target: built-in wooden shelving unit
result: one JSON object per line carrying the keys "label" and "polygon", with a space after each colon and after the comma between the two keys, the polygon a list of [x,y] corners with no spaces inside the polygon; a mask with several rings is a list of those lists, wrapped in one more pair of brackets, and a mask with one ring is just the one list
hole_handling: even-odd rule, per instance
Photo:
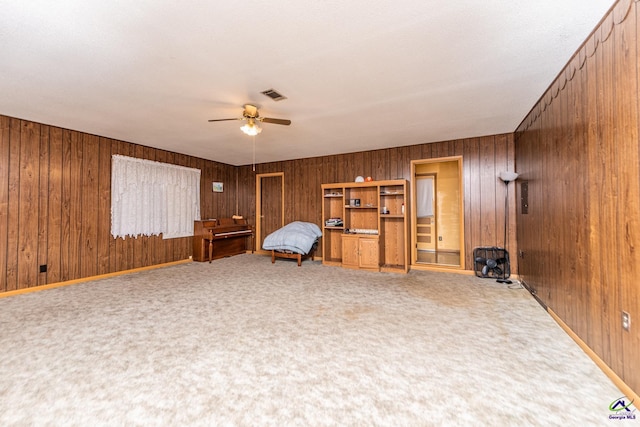
{"label": "built-in wooden shelving unit", "polygon": [[323,227],[323,264],[331,265],[376,271],[407,272],[409,267],[408,211],[408,184],[406,180],[388,180],[359,183],[335,183],[322,185],[323,201],[322,209]]}

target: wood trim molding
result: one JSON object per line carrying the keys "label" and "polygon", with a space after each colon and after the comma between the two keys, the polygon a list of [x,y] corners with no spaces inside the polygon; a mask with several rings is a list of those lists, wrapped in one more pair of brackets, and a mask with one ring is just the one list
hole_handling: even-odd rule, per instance
{"label": "wood trim molding", "polygon": [[633,390],[586,344],[578,335],[574,333],[568,325],[564,323],[560,317],[553,312],[554,311],[547,307],[547,311],[551,316],[559,325],[579,346],[614,383],[625,395],[629,399],[634,402],[640,402],[640,396]]}
{"label": "wood trim molding", "polygon": [[[438,157],[410,160],[410,167],[411,176],[410,183],[411,218],[410,223],[410,255],[411,269],[419,266],[414,258],[414,251],[417,241],[415,226],[415,222],[417,211],[416,176],[421,175],[416,170],[418,165],[431,164],[435,164],[447,162],[456,162],[458,166],[459,210],[459,239],[460,265],[448,268],[446,266],[443,271],[452,272],[456,270],[465,270],[465,263],[467,255],[465,248],[465,207],[464,203],[465,197],[464,160],[464,155],[454,155],[450,156]],[[436,270],[441,266],[435,265],[435,268],[428,268],[432,270]],[[437,174],[432,175],[437,179]]]}
{"label": "wood trim molding", "polygon": [[429,271],[450,273],[466,275],[475,275],[475,271],[471,270],[461,270],[458,266],[450,267],[442,266],[438,266],[435,264],[410,264],[410,270],[423,271]]}
{"label": "wood trim molding", "polygon": [[157,269],[170,266],[189,263],[193,261],[191,258],[182,260],[144,267],[137,268],[99,275],[61,282],[53,283],[45,285],[19,289],[17,290],[0,293],[0,298],[2,298],[29,293],[71,285],[118,276],[126,274]]}
{"label": "wood trim molding", "polygon": [[255,236],[254,241],[256,246],[255,249],[256,253],[261,254],[268,254],[270,257],[270,251],[266,251],[262,249],[262,243],[261,236],[262,228],[261,224],[262,210],[262,202],[261,198],[262,188],[262,184],[261,179],[271,177],[280,177],[282,186],[281,191],[281,210],[282,214],[281,223],[282,228],[285,224],[285,183],[284,172],[274,172],[270,173],[260,173],[256,174],[255,201],[256,205],[255,210],[256,214],[255,223],[256,221],[255,230]]}

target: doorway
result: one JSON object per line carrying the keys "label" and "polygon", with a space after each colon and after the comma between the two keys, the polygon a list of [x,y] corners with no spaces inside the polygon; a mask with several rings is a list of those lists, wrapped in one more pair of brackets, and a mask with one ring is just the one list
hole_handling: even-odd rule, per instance
{"label": "doorway", "polygon": [[257,174],[256,177],[256,251],[259,253],[266,253],[262,248],[262,242],[266,236],[284,226],[284,172],[275,173]]}
{"label": "doorway", "polygon": [[412,267],[440,267],[464,269],[464,224],[462,156],[455,156],[443,158],[418,160],[411,161],[412,191]]}

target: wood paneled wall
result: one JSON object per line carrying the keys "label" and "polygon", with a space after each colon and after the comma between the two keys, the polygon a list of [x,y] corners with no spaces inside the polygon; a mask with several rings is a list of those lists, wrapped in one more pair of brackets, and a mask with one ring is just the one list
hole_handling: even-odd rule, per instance
{"label": "wood paneled wall", "polygon": [[[321,183],[353,181],[356,175],[371,176],[378,180],[401,178],[410,179],[410,160],[464,155],[466,264],[472,270],[471,253],[475,246],[502,245],[504,221],[504,186],[497,178],[500,171],[513,168],[513,136],[507,134],[289,161],[259,164],[254,172],[251,166],[238,167],[80,132],[0,115],[0,292],[65,281],[185,259],[192,255],[192,238],[165,239],[155,236],[114,240],[110,233],[110,216],[111,154],[119,154],[201,169],[201,218],[223,217],[242,213],[255,225],[255,173],[285,172],[285,222],[300,220],[321,224]],[[226,191],[217,194],[211,191],[212,181],[224,182]],[[509,233],[509,247],[515,249],[515,231]],[[40,273],[40,267],[45,265],[48,271]],[[515,219],[511,218],[510,223],[514,229]]]}
{"label": "wood paneled wall", "polygon": [[[408,146],[370,151],[270,163],[258,164],[254,173],[251,166],[239,167],[239,179],[244,190],[240,194],[240,211],[255,222],[255,173],[265,173],[284,172],[285,192],[285,223],[297,220],[313,222],[321,226],[322,183],[352,182],[356,176],[372,176],[375,180],[400,179],[411,180],[410,161],[463,155],[465,239],[466,269],[473,269],[472,256],[473,248],[480,246],[503,246],[504,234],[504,206],[506,186],[497,177],[502,170],[514,170],[513,134],[498,135]],[[510,211],[508,239],[510,253],[516,253],[515,226],[515,190],[511,184],[509,197]],[[515,256],[512,271],[517,272],[517,260]]]}
{"label": "wood paneled wall", "polygon": [[[529,210],[526,215],[517,207],[517,236],[519,248],[525,255],[520,261],[520,275],[543,303],[553,310],[584,342],[636,392],[640,392],[640,272],[640,193],[638,91],[639,85],[638,0],[625,0],[617,3],[579,50],[519,127],[515,136],[517,170],[521,175],[518,186],[519,194],[523,180],[528,182]],[[627,311],[632,317],[632,331],[624,331],[621,326],[621,311]]]}
{"label": "wood paneled wall", "polygon": [[[203,218],[230,216],[236,211],[236,168],[228,165],[79,132],[8,117],[0,115],[0,292],[8,291],[169,262],[188,258],[192,252],[192,238],[166,239],[157,236],[123,239],[115,239],[110,235],[111,173],[111,154],[119,154],[201,169],[201,214]],[[226,184],[224,193],[213,193],[210,186],[212,181],[222,181]],[[40,266],[47,265],[47,272],[40,274]]]}

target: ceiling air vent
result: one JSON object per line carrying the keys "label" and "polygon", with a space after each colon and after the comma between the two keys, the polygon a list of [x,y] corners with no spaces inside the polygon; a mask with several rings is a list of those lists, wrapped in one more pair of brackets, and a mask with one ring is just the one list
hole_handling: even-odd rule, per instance
{"label": "ceiling air vent", "polygon": [[270,89],[266,90],[261,92],[261,93],[275,101],[279,101],[283,100],[287,98],[273,89]]}

